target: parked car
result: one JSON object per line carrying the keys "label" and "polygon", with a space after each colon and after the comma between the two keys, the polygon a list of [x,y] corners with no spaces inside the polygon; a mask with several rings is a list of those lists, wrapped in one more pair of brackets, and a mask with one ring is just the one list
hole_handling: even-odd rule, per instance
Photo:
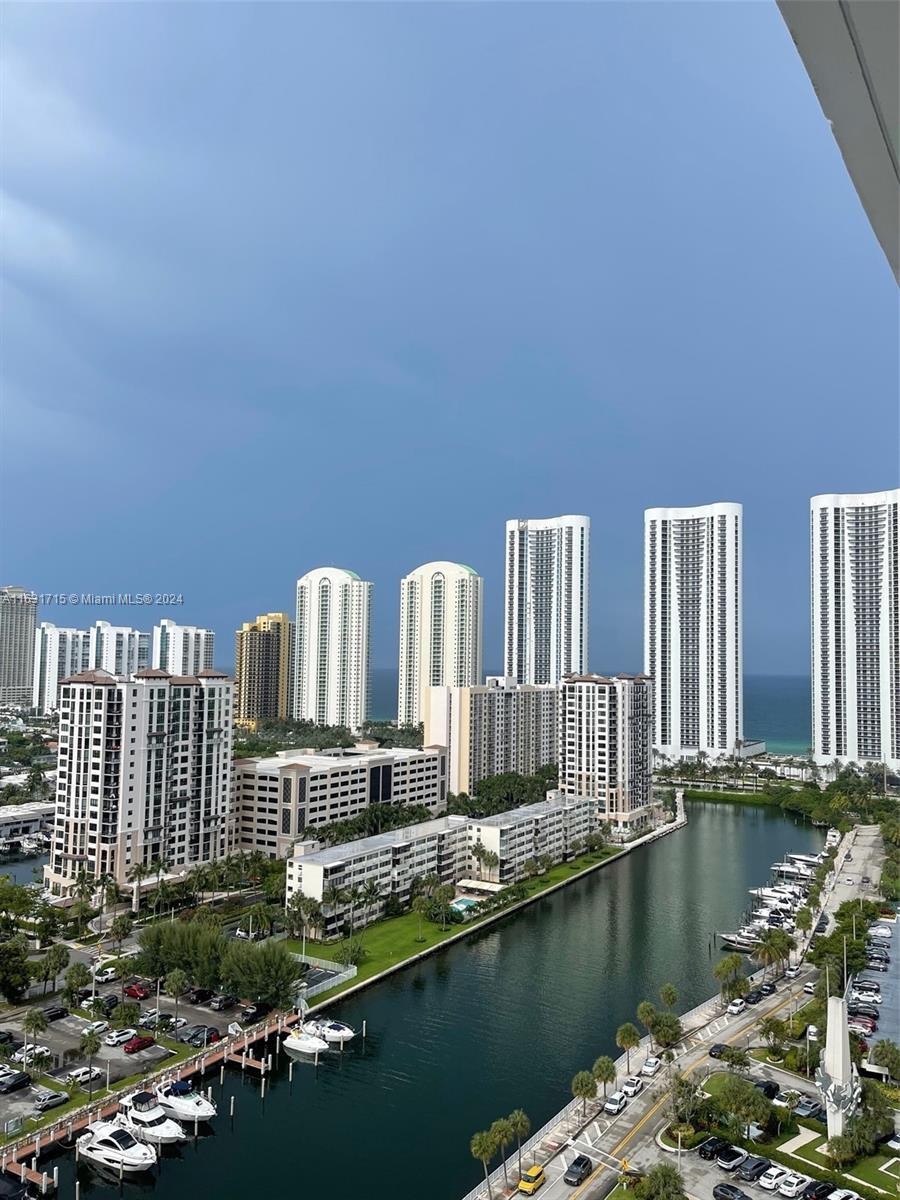
{"label": "parked car", "polygon": [[733,1015],[738,1015],[744,1011],[746,1007],[746,1002],[740,998],[736,998],[727,1006],[726,1013]]}
{"label": "parked car", "polygon": [[109,1015],[119,1004],[119,997],[113,994],[107,994],[98,997],[96,1003]]}
{"label": "parked car", "polygon": [[787,967],[784,972],[785,978],[790,979],[796,978],[799,974],[800,968],[796,966]]}
{"label": "parked car", "polygon": [[763,1189],[771,1191],[777,1191],[781,1183],[789,1174],[787,1168],[777,1165],[773,1165],[759,1177],[758,1183]]}
{"label": "parked car", "polygon": [[789,1200],[796,1200],[811,1180],[809,1176],[798,1172],[790,1172],[785,1179],[783,1179],[778,1188],[779,1194],[786,1197]]}
{"label": "parked car", "polygon": [[880,1011],[876,1005],[861,1001],[851,1001],[848,1005],[848,1016],[867,1016],[877,1020],[880,1016]]}
{"label": "parked car", "polygon": [[772,982],[765,982],[760,985],[759,990],[763,996],[768,996],[773,994],[777,991],[776,985]]}
{"label": "parked car", "polygon": [[66,1077],[66,1081],[71,1084],[83,1087],[88,1085],[92,1080],[97,1081],[104,1077],[103,1073],[96,1067],[80,1067],[69,1072]]}
{"label": "parked car", "polygon": [[99,966],[93,971],[95,981],[100,984],[111,982],[116,979],[117,973],[116,968],[109,966]]}
{"label": "parked car", "polygon": [[609,1096],[604,1105],[604,1111],[612,1115],[617,1115],[623,1111],[627,1104],[627,1099],[623,1092],[617,1091]]}
{"label": "parked car", "polygon": [[111,1047],[117,1047],[124,1044],[138,1035],[138,1031],[132,1027],[110,1031],[104,1039],[104,1044]]}
{"label": "parked car", "polygon": [[563,1181],[567,1184],[575,1186],[580,1184],[586,1180],[591,1174],[593,1169],[593,1165],[590,1159],[585,1155],[579,1154],[573,1160],[563,1177]]}
{"label": "parked car", "polygon": [[713,1191],[714,1200],[749,1200],[749,1197],[737,1186],[727,1183],[719,1183],[714,1186]]}
{"label": "parked car", "polygon": [[188,992],[186,998],[187,1002],[193,1005],[205,1005],[214,995],[213,990],[202,988],[195,988]]}
{"label": "parked car", "polygon": [[49,1047],[38,1044],[23,1045],[23,1046],[13,1054],[12,1061],[21,1064],[29,1064],[33,1062],[36,1057],[49,1056],[51,1052]]}
{"label": "parked car", "polygon": [[795,1116],[810,1119],[818,1119],[823,1110],[821,1104],[813,1098],[805,1097],[797,1105],[794,1111]]}
{"label": "parked car", "polygon": [[12,1043],[14,1039],[14,1036],[12,1032],[3,1028],[0,1032],[0,1045],[8,1045]]}
{"label": "parked car", "polygon": [[767,1099],[771,1100],[778,1095],[780,1089],[778,1084],[771,1080],[762,1080],[755,1082],[754,1086],[764,1094]]}
{"label": "parked car", "polygon": [[652,1077],[656,1075],[661,1068],[662,1063],[658,1057],[650,1056],[645,1061],[641,1069],[641,1074],[645,1076]]}
{"label": "parked car", "polygon": [[86,1024],[82,1032],[85,1033],[92,1032],[98,1034],[104,1034],[110,1029],[109,1022],[104,1020],[95,1020]]}
{"label": "parked car", "polygon": [[791,1103],[795,1097],[800,1096],[800,1093],[792,1089],[780,1091],[772,1099],[773,1106],[789,1108]]}
{"label": "parked car", "polygon": [[518,1191],[525,1194],[532,1195],[546,1182],[546,1178],[543,1167],[535,1165],[525,1171],[518,1183]]}
{"label": "parked car", "polygon": [[259,1002],[246,1005],[242,1010],[241,1015],[241,1021],[245,1023],[253,1022],[259,1020],[271,1010],[271,1006],[262,1002]]}
{"label": "parked car", "polygon": [[638,1095],[643,1089],[643,1080],[638,1076],[630,1076],[623,1082],[622,1090],[627,1097],[632,1098]]}
{"label": "parked car", "polygon": [[802,1200],[826,1200],[834,1189],[833,1184],[814,1180],[806,1186],[801,1194]]}
{"label": "parked car", "polygon": [[126,1054],[132,1054],[148,1048],[155,1044],[155,1039],[148,1035],[136,1035],[122,1046],[123,1049]]}
{"label": "parked car", "polygon": [[889,969],[888,963],[875,959],[869,958],[867,961],[867,970],[879,973],[886,973]]}
{"label": "parked car", "polygon": [[764,997],[762,991],[758,989],[755,989],[748,992],[744,998],[746,1004],[751,1005],[755,1005],[761,1002]]}
{"label": "parked car", "polygon": [[889,939],[892,937],[892,931],[887,925],[879,925],[872,927],[869,931],[869,935],[874,938]]}
{"label": "parked car", "polygon": [[69,1009],[60,1005],[51,1005],[44,1009],[44,1015],[48,1022],[53,1022],[69,1016]]}
{"label": "parked car", "polygon": [[210,1002],[209,1007],[215,1011],[224,1011],[237,1005],[237,998],[227,994],[216,995]]}
{"label": "parked car", "polygon": [[741,1165],[735,1170],[735,1176],[743,1181],[750,1182],[756,1182],[769,1168],[772,1164],[769,1160],[761,1156],[749,1155]]}
{"label": "parked car", "polygon": [[860,1200],[859,1194],[850,1189],[836,1189],[831,1192],[829,1200]]}
{"label": "parked car", "polygon": [[712,1161],[718,1158],[719,1153],[730,1144],[727,1140],[716,1136],[712,1136],[707,1139],[699,1146],[698,1151],[699,1157],[706,1161]]}
{"label": "parked car", "polygon": [[850,999],[856,1001],[861,1001],[878,1005],[882,1003],[882,998],[879,992],[872,991],[871,989],[861,989],[855,986],[850,993]]}
{"label": "parked car", "polygon": [[150,990],[144,983],[136,982],[125,987],[124,994],[133,999],[142,1000],[147,999],[150,995]]}
{"label": "parked car", "polygon": [[813,981],[809,981],[804,984],[803,990],[805,994],[813,995],[816,989],[816,985]]}
{"label": "parked car", "polygon": [[709,1057],[716,1059],[720,1059],[722,1055],[729,1047],[724,1043],[714,1043],[708,1051]]}
{"label": "parked car", "polygon": [[68,1092],[41,1088],[35,1090],[35,1106],[36,1114],[41,1114],[61,1105],[67,1103],[70,1097]]}
{"label": "parked car", "polygon": [[188,1044],[201,1048],[215,1043],[221,1040],[221,1033],[217,1028],[209,1026],[200,1026],[198,1030],[191,1038],[187,1039]]}
{"label": "parked car", "polygon": [[0,1075],[0,1094],[7,1094],[31,1085],[31,1076],[25,1072],[20,1071],[9,1070]]}
{"label": "parked car", "polygon": [[203,1024],[196,1024],[186,1025],[177,1033],[177,1041],[187,1043],[198,1033],[202,1034],[205,1029]]}
{"label": "parked car", "polygon": [[734,1170],[743,1163],[748,1156],[747,1152],[736,1146],[730,1145],[721,1151],[716,1160],[718,1166],[722,1169],[728,1171]]}

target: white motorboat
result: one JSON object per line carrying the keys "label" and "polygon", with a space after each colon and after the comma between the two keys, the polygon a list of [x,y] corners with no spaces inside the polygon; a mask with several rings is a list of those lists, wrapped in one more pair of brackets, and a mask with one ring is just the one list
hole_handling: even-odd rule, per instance
{"label": "white motorboat", "polygon": [[772,863],[771,871],[775,874],[797,879],[806,879],[812,877],[812,871],[806,865],[787,862]]}
{"label": "white motorboat", "polygon": [[812,855],[804,853],[788,853],[786,856],[787,861],[798,864],[811,866],[814,869],[823,861],[824,855]]}
{"label": "white motorboat", "polygon": [[156,1145],[175,1144],[185,1140],[187,1136],[179,1122],[165,1112],[156,1097],[150,1092],[140,1091],[123,1098],[120,1102],[119,1122],[132,1133],[137,1140]]}
{"label": "white motorboat", "polygon": [[157,1163],[157,1153],[154,1147],[140,1142],[125,1128],[116,1121],[100,1121],[89,1125],[87,1129],[76,1141],[77,1156],[98,1167],[105,1168],[113,1173],[134,1174],[151,1169]]}
{"label": "white motorboat", "polygon": [[320,1018],[306,1021],[300,1026],[303,1032],[317,1038],[323,1039],[330,1044],[344,1044],[356,1037],[356,1031],[350,1026],[342,1022]]}
{"label": "white motorboat", "polygon": [[316,1035],[304,1032],[302,1028],[300,1030],[294,1029],[284,1038],[283,1047],[288,1052],[296,1052],[311,1055],[329,1050],[329,1044],[322,1038]]}
{"label": "white motorboat", "polygon": [[156,1099],[165,1114],[177,1120],[192,1123],[196,1121],[209,1121],[217,1115],[217,1108],[214,1102],[196,1090],[188,1080],[178,1080],[158,1085],[155,1090]]}

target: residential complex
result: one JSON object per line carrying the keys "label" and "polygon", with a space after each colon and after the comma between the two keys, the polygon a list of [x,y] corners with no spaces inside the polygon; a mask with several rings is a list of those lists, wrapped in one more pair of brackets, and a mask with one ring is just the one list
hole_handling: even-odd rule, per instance
{"label": "residential complex", "polygon": [[181,625],[169,619],[163,619],[153,628],[151,666],[175,675],[198,675],[201,671],[213,669],[215,633],[210,629]]}
{"label": "residential complex", "polygon": [[368,716],[371,603],[373,587],[353,572],[336,568],[317,568],[297,580],[293,717],[297,720],[306,720],[318,724],[341,725],[357,731]]}
{"label": "residential complex", "polygon": [[510,771],[530,776],[540,767],[557,762],[558,690],[555,685],[520,684],[507,677],[489,677],[484,685],[465,687],[434,687],[426,689],[424,719],[424,744],[446,746],[449,766],[449,790],[453,793],[473,794],[481,780]]}
{"label": "residential complex", "polygon": [[260,850],[274,858],[287,856],[294,842],[312,827],[357,816],[372,804],[421,805],[439,814],[445,807],[447,792],[447,766],[445,748],[407,749],[381,749],[373,742],[361,742],[354,748],[321,751],[285,750],[272,757],[235,760],[234,769],[234,806],[237,823],[236,839],[241,850]]}
{"label": "residential complex", "polygon": [[58,627],[49,622],[41,622],[34,634],[33,681],[31,705],[40,714],[45,715],[57,711],[59,688],[62,679],[90,668],[90,633],[85,630]]}
{"label": "residential complex", "polygon": [[505,570],[505,617],[504,638],[505,674],[520,683],[555,684],[565,675],[588,671],[589,627],[589,565],[590,519],[585,516],[563,516],[558,518],[511,520],[506,523]]}
{"label": "residential complex", "polygon": [[430,686],[468,686],[480,683],[482,678],[482,626],[483,580],[473,569],[465,565],[447,562],[432,562],[417,568],[401,581],[398,715],[399,725],[416,724],[424,720],[424,692]]}
{"label": "residential complex", "polygon": [[875,493],[815,496],[811,502],[812,753],[817,762],[885,763],[890,770],[900,770],[900,489]]}
{"label": "residential complex", "polygon": [[596,820],[609,822],[620,831],[645,824],[649,818],[652,801],[652,732],[653,688],[648,676],[619,675],[610,677],[588,675],[571,677],[561,682],[559,701],[559,791],[565,796],[590,798],[596,805]]}
{"label": "residential complex", "polygon": [[55,894],[68,894],[81,870],[94,878],[109,874],[122,886],[136,864],[166,863],[169,873],[182,873],[194,864],[214,860],[228,851],[231,797],[233,681],[211,669],[194,676],[177,676],[149,668],[127,677],[117,677],[101,670],[86,670],[61,681],[57,790],[57,818],[45,881]]}
{"label": "residential complex", "polygon": [[710,759],[739,754],[743,740],[742,658],[742,505],[734,503],[716,503],[691,508],[653,508],[645,511],[644,634],[645,672],[653,679],[655,695],[653,749],[659,754],[673,760],[705,754]]}
{"label": "residential complex", "polygon": [[37,608],[37,598],[35,594],[17,586],[0,586],[0,704],[18,707],[30,707],[32,700],[34,643]]}
{"label": "residential complex", "polygon": [[115,676],[125,676],[150,667],[151,634],[126,627],[114,626],[104,620],[99,620],[88,630],[89,642],[89,668],[103,671]]}
{"label": "residential complex", "polygon": [[[595,828],[594,803],[581,797],[565,797],[551,791],[545,801],[480,820],[459,816],[448,816],[325,849],[313,840],[299,844],[287,863],[287,900],[300,893],[325,904],[325,934],[335,934],[350,914],[346,901],[333,906],[324,899],[330,887],[347,888],[374,882],[381,892],[379,900],[367,906],[355,905],[354,923],[359,927],[382,915],[386,899],[392,896],[404,903],[409,900],[412,882],[435,874],[441,883],[472,883],[475,890],[491,891],[525,877],[527,863],[547,854],[556,863],[573,854],[573,844]],[[484,882],[474,849],[479,845],[497,855],[498,863]]]}
{"label": "residential complex", "polygon": [[293,685],[294,623],[287,613],[260,614],[253,622],[244,623],[236,635],[235,658],[235,724],[255,730],[261,720],[290,718]]}

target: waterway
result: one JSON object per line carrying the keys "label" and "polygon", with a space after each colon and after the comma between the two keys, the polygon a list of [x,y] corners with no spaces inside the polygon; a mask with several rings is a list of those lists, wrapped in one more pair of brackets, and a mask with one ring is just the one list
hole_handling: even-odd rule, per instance
{"label": "waterway", "polygon": [[[331,1011],[357,1026],[367,1018],[368,1041],[318,1067],[296,1065],[291,1090],[284,1055],[263,1104],[258,1078],[243,1080],[233,1067],[226,1071],[225,1085],[213,1134],[180,1151],[181,1162],[165,1157],[160,1177],[125,1190],[151,1189],[167,1200],[236,1200],[251,1196],[367,1197],[376,1200],[456,1200],[478,1181],[480,1169],[467,1150],[471,1134],[516,1107],[524,1108],[537,1128],[568,1100],[570,1078],[604,1052],[615,1055],[614,1032],[645,997],[656,1001],[661,984],[673,982],[685,1011],[713,993],[711,938],[714,930],[733,928],[748,904],[747,889],[768,879],[770,865],[787,850],[809,852],[822,848],[822,832],[771,809],[698,802],[688,804],[689,826],[625,857],[514,916],[343,1002]],[[118,1191],[81,1165],[82,1197],[114,1197]],[[74,1196],[75,1166],[70,1156],[59,1159],[63,1200]],[[231,1094],[237,1098],[233,1129],[227,1115]]]}
{"label": "waterway", "polygon": [[[41,872],[43,867],[49,860],[49,855],[44,855],[19,858],[0,859],[0,875],[8,875],[14,883],[29,884],[36,882],[41,882]],[[38,871],[37,879],[33,872]]]}

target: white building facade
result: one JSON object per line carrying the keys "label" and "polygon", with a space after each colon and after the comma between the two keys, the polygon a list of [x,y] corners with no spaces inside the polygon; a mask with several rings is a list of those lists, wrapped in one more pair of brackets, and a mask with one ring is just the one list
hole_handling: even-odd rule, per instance
{"label": "white building facade", "polygon": [[446,746],[449,768],[449,788],[452,793],[474,794],[481,780],[508,772],[532,776],[540,767],[557,763],[558,689],[553,684],[539,685],[519,684],[507,677],[488,677],[486,684],[470,687],[434,687],[426,690],[424,721],[424,744]]}
{"label": "white building facade", "polygon": [[127,627],[118,627],[99,619],[89,630],[89,669],[100,670],[116,676],[125,676],[150,668],[151,634]]}
{"label": "white building facade", "polygon": [[420,566],[401,581],[398,719],[399,725],[418,724],[424,720],[424,690],[430,686],[470,686],[480,683],[482,678],[482,628],[483,580],[471,567],[440,560]]}
{"label": "white building facade", "polygon": [[33,678],[33,662],[37,608],[37,594],[17,586],[0,586],[0,704],[28,708],[32,702]]}
{"label": "white building facade", "polygon": [[811,499],[811,619],[813,756],[818,763],[883,763],[894,772],[900,770],[900,530],[900,489],[875,493],[819,495]]}
{"label": "white building facade", "polygon": [[657,508],[645,510],[644,671],[653,679],[655,698],[653,746],[657,753],[673,760],[705,754],[710,759],[736,755],[743,744],[742,644],[742,505],[734,503],[717,503],[691,508]]}
{"label": "white building facade", "polygon": [[96,878],[108,873],[123,887],[134,865],[164,861],[170,874],[181,874],[193,865],[221,857],[227,852],[232,794],[232,680],[211,670],[195,677],[180,677],[147,668],[130,677],[117,677],[95,669],[62,680],[59,707],[60,716],[55,830],[44,882],[57,894],[67,894],[81,870]]}
{"label": "white building facade", "polygon": [[176,675],[195,675],[204,670],[211,670],[214,665],[214,650],[215,636],[213,630],[192,626],[181,625],[169,619],[163,619],[152,629],[151,668],[167,671]]}
{"label": "white building facade", "polygon": [[295,841],[317,826],[361,815],[372,804],[421,805],[438,815],[446,807],[447,773],[446,751],[440,746],[423,749],[380,749],[373,743],[361,743],[355,748],[320,751],[285,750],[272,757],[237,760],[234,765],[235,809],[238,824],[236,838],[240,850],[259,850],[273,858],[288,855]]}
{"label": "white building facade", "polygon": [[57,710],[60,682],[68,676],[90,668],[90,634],[85,630],[58,627],[49,622],[41,622],[35,632],[32,701],[32,705],[38,713],[46,715]]}
{"label": "white building facade", "polygon": [[566,675],[588,671],[589,619],[590,520],[587,516],[563,516],[555,518],[509,520],[506,525],[505,564],[505,614],[504,637],[505,675],[521,683],[554,684]]}
{"label": "white building facade", "polygon": [[352,572],[337,568],[317,568],[297,580],[296,601],[294,688],[293,716],[297,720],[306,720],[317,724],[340,725],[358,731],[368,716],[370,680],[370,632],[373,585]]}

